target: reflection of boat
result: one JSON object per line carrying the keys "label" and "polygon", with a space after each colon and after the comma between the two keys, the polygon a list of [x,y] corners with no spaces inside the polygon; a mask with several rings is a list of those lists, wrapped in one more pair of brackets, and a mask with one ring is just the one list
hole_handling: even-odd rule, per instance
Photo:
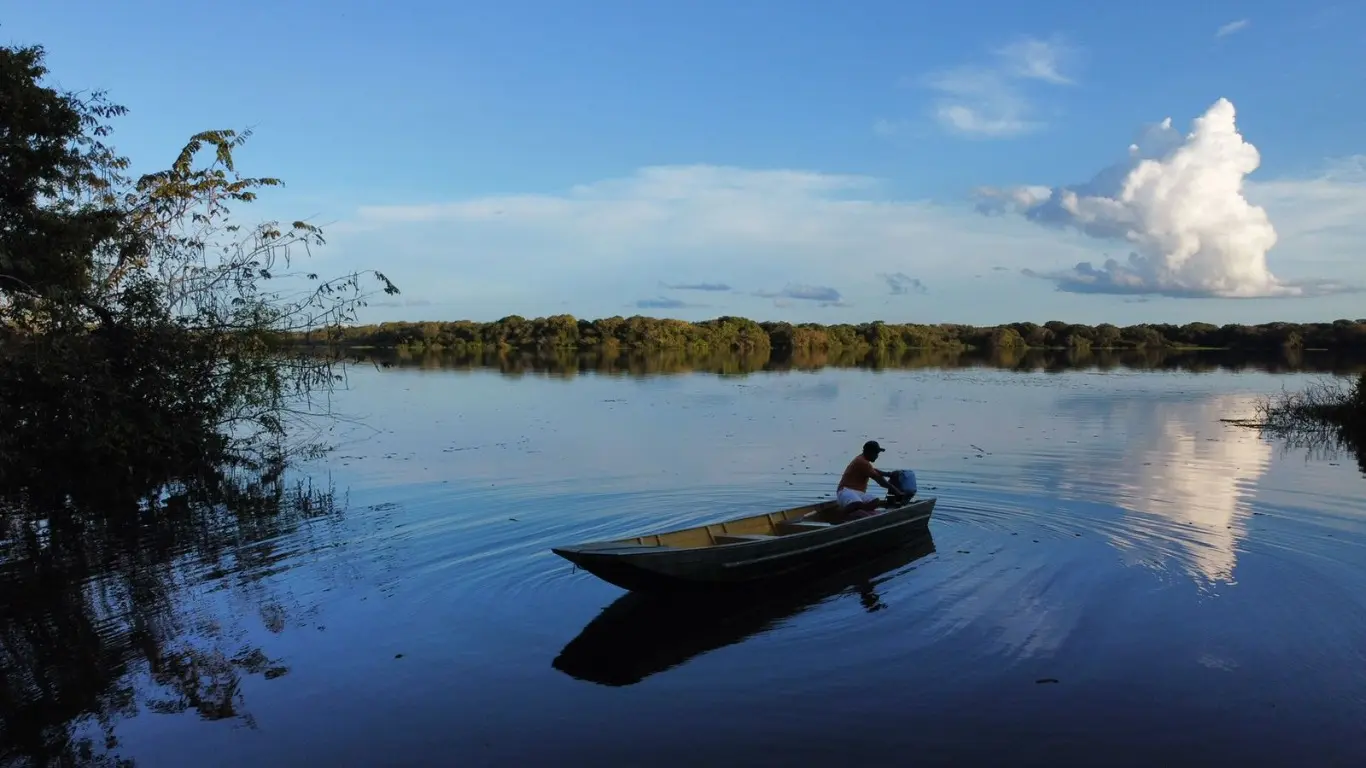
{"label": "reflection of boat", "polygon": [[551,666],[577,679],[613,686],[631,685],[649,676],[684,663],[701,654],[745,640],[842,592],[857,591],[867,611],[883,608],[873,588],[880,577],[934,552],[934,543],[929,531],[923,531],[911,543],[871,559],[830,561],[818,575],[798,581],[767,582],[716,593],[653,594],[637,592],[627,593],[608,606],[564,647]]}
{"label": "reflection of boat", "polygon": [[858,552],[866,553],[894,547],[925,533],[936,501],[935,497],[907,502],[867,518],[832,523],[839,513],[834,501],[830,501],[640,537],[554,548],[555,553],[604,580],[628,590],[653,590],[672,587],[731,585],[787,574],[830,558]]}

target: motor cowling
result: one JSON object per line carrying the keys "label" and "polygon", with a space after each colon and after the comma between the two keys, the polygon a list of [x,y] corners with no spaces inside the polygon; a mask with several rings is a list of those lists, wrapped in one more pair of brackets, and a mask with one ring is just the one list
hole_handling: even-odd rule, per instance
{"label": "motor cowling", "polygon": [[889,479],[891,483],[902,490],[906,496],[911,497],[915,495],[918,489],[916,476],[913,470],[907,469],[898,469],[887,473]]}

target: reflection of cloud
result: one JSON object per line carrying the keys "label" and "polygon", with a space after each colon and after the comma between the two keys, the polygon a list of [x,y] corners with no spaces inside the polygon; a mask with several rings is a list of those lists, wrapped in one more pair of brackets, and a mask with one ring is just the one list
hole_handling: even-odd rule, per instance
{"label": "reflection of cloud", "polygon": [[[1100,537],[1104,547],[1118,549],[1128,561],[1188,573],[1197,585],[1232,581],[1240,542],[1246,535],[1248,487],[1268,468],[1273,448],[1251,433],[1228,432],[1217,419],[1247,409],[1241,398],[1184,391],[1123,391],[1126,385],[1099,385],[1096,395],[1056,394],[1058,383],[1023,386],[1026,377],[1010,376],[1010,410],[1038,413],[1037,423],[1021,418],[1020,430],[999,431],[1001,410],[939,401],[931,423],[953,422],[955,433],[992,435],[991,451],[1008,463],[995,473],[984,468],[973,482],[987,487],[993,478],[1002,494],[1000,509],[970,507],[976,520],[1016,528],[1018,492],[1025,488],[1058,509],[1038,517],[1026,512],[1042,528],[1080,536],[1077,546],[1026,546],[999,560],[981,548],[993,539],[962,538],[958,546],[943,545],[940,567],[952,570],[935,581],[937,601],[921,631],[929,636],[948,637],[971,631],[990,638],[995,652],[1013,660],[1050,657],[1082,631],[1096,606],[1076,599],[1077,594],[1101,594],[1133,581],[1095,567],[1097,548],[1084,542]],[[951,493],[940,497],[945,518],[963,508]],[[926,460],[920,482],[942,482],[935,467]],[[984,424],[968,415],[974,407],[983,412]],[[1228,664],[1211,656],[1202,664]],[[1012,444],[1013,432],[1028,442]],[[1033,462],[1014,463],[1031,456],[1041,457]]]}
{"label": "reflection of cloud", "polygon": [[1244,398],[1218,395],[1195,403],[1184,393],[1167,398],[1139,395],[1118,399],[1112,396],[1064,398],[1059,404],[1088,430],[1125,434],[1127,441],[1119,455],[1093,455],[1064,474],[1058,490],[1074,492],[1078,497],[1094,496],[1098,487],[1118,488],[1116,504],[1138,515],[1108,533],[1113,545],[1123,550],[1155,549],[1160,556],[1177,559],[1191,576],[1211,582],[1232,581],[1239,540],[1246,535],[1247,495],[1244,490],[1268,469],[1273,447],[1252,434],[1230,433],[1220,428],[1219,418],[1239,409]]}

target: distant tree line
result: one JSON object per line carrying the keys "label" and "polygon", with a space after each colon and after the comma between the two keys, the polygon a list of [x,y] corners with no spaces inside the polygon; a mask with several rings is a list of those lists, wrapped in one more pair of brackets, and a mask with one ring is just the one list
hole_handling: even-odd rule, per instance
{"label": "distant tree line", "polygon": [[1302,349],[1350,352],[1366,350],[1366,319],[1313,323],[1274,322],[1255,325],[1195,323],[1182,324],[1089,325],[1052,321],[1041,324],[1026,322],[989,326],[954,324],[896,324],[880,322],[824,325],[815,323],[760,322],[730,315],[699,322],[636,316],[586,320],[563,314],[531,319],[513,315],[491,322],[398,322],[334,327],[290,334],[295,343],[351,347],[408,348],[470,353],[495,351],[616,348],[632,350],[682,350],[748,353],[764,349],[775,355],[818,352],[917,349],[1012,350],[1048,348],[1080,351],[1130,349],[1197,348],[1272,352]]}

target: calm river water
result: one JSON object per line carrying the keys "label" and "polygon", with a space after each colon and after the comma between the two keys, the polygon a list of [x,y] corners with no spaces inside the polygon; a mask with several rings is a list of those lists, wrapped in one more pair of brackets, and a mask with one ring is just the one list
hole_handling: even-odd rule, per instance
{"label": "calm river water", "polygon": [[[1304,386],[1318,375],[1124,370],[1024,373],[987,368],[636,376],[505,375],[494,370],[354,366],[335,407],[356,419],[328,434],[340,448],[312,468],[311,483],[337,490],[336,506],[266,529],[210,528],[154,564],[130,563],[115,544],[87,572],[88,628],[54,620],[41,641],[81,647],[99,685],[82,712],[6,705],[27,719],[144,766],[274,765],[787,765],[812,764],[1149,765],[1159,760],[1182,764],[1363,766],[1366,757],[1366,482],[1354,456],[1308,456],[1219,420],[1249,415],[1255,395]],[[879,465],[917,470],[922,494],[939,498],[927,542],[748,606],[668,606],[629,597],[551,554],[550,547],[792,506],[832,496],[840,470],[869,437],[890,448]],[[10,555],[0,573],[13,612],[32,566]],[[126,607],[151,593],[162,607],[151,621]],[[16,655],[12,627],[6,665],[44,666]],[[61,686],[62,671],[34,685]],[[199,551],[216,536],[213,558]]]}

